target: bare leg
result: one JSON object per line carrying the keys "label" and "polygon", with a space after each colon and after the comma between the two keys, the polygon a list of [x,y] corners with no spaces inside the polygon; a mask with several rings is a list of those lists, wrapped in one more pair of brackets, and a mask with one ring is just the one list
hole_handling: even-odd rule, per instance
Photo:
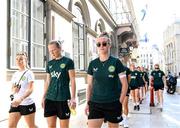
{"label": "bare leg", "polygon": [[112,123],[108,122],[108,128],[119,128],[119,124],[117,123]]}
{"label": "bare leg", "polygon": [[19,121],[21,117],[21,114],[18,112],[13,112],[9,114],[8,124],[8,128],[16,128]]}
{"label": "bare leg", "polygon": [[56,128],[56,122],[57,116],[50,116],[52,117],[47,117],[48,128]]}
{"label": "bare leg", "polygon": [[104,118],[100,118],[102,119],[92,119],[88,120],[88,128],[101,128],[102,124],[104,120]]}
{"label": "bare leg", "polygon": [[24,118],[26,122],[28,127],[29,128],[35,128],[35,113],[31,113],[33,114],[25,115]]}
{"label": "bare leg", "polygon": [[69,119],[62,119],[64,120],[60,120],[60,128],[69,128]]}

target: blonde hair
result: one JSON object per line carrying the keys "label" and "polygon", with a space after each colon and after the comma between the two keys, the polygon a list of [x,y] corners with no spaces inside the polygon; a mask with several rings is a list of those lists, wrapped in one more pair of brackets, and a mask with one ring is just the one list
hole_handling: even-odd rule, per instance
{"label": "blonde hair", "polygon": [[99,38],[103,37],[108,39],[108,43],[111,44],[111,41],[110,36],[108,32],[103,32],[97,37]]}
{"label": "blonde hair", "polygon": [[50,41],[48,45],[50,45],[55,44],[57,48],[60,48],[63,42],[64,41],[57,40],[54,40]]}
{"label": "blonde hair", "polygon": [[24,56],[24,57],[26,61],[26,68],[29,68],[28,61],[28,56],[27,52],[19,52],[16,54],[16,58],[18,56]]}

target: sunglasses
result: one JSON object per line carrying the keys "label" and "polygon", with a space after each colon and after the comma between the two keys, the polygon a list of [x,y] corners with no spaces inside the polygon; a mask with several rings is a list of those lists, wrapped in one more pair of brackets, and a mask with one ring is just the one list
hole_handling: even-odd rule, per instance
{"label": "sunglasses", "polygon": [[106,47],[108,43],[106,42],[99,43],[99,42],[95,45],[98,47],[100,47],[102,45],[104,47]]}

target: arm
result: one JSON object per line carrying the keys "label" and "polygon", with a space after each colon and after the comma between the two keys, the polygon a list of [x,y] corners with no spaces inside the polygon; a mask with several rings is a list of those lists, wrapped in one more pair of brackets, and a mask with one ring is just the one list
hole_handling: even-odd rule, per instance
{"label": "arm", "polygon": [[18,93],[19,89],[15,84],[12,84],[11,90],[12,94]]}
{"label": "arm", "polygon": [[120,99],[119,99],[122,104],[123,102],[123,101],[126,95],[128,87],[127,79],[125,74],[124,73],[120,73],[119,76],[119,78],[122,84],[121,95],[120,94]]}
{"label": "arm", "polygon": [[44,85],[44,91],[42,99],[42,106],[44,109],[44,102],[47,91],[49,86],[50,80],[50,74],[47,73],[46,78]]}
{"label": "arm", "polygon": [[74,108],[76,107],[76,99],[75,101],[76,95],[76,88],[75,75],[75,70],[73,69],[74,70],[70,70],[68,71],[70,79],[71,85],[71,107]]}
{"label": "arm", "polygon": [[92,91],[92,87],[93,83],[92,85],[93,81],[93,77],[90,75],[88,75],[87,80],[88,84],[87,87],[86,96],[87,104],[90,100],[90,99]]}
{"label": "arm", "polygon": [[34,81],[30,81],[32,82],[29,82],[28,89],[26,90],[24,95],[20,98],[22,101],[30,95],[33,91]]}
{"label": "arm", "polygon": [[127,81],[128,83],[129,84],[130,84],[131,78],[131,74],[129,74],[128,77]]}
{"label": "arm", "polygon": [[20,106],[18,105],[33,92],[34,81],[30,81],[28,84],[28,87],[24,94],[25,95],[23,95],[18,99],[13,100],[12,105],[14,107]]}
{"label": "arm", "polygon": [[167,86],[165,74],[163,77],[163,81],[165,88]]}
{"label": "arm", "polygon": [[92,89],[93,83],[92,85],[93,81],[93,77],[92,76],[88,74],[87,79],[87,84],[88,82],[87,86],[86,95],[86,100],[87,102],[85,110],[85,114],[88,115],[89,110],[89,106],[88,103],[90,100],[90,98],[92,93]]}

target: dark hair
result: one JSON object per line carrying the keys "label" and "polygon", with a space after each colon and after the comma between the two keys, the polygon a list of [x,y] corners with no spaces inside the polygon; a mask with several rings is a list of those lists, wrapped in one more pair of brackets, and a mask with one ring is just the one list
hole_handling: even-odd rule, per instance
{"label": "dark hair", "polygon": [[55,44],[57,48],[60,48],[63,42],[64,41],[57,40],[54,40],[50,41],[48,45],[50,45]]}

